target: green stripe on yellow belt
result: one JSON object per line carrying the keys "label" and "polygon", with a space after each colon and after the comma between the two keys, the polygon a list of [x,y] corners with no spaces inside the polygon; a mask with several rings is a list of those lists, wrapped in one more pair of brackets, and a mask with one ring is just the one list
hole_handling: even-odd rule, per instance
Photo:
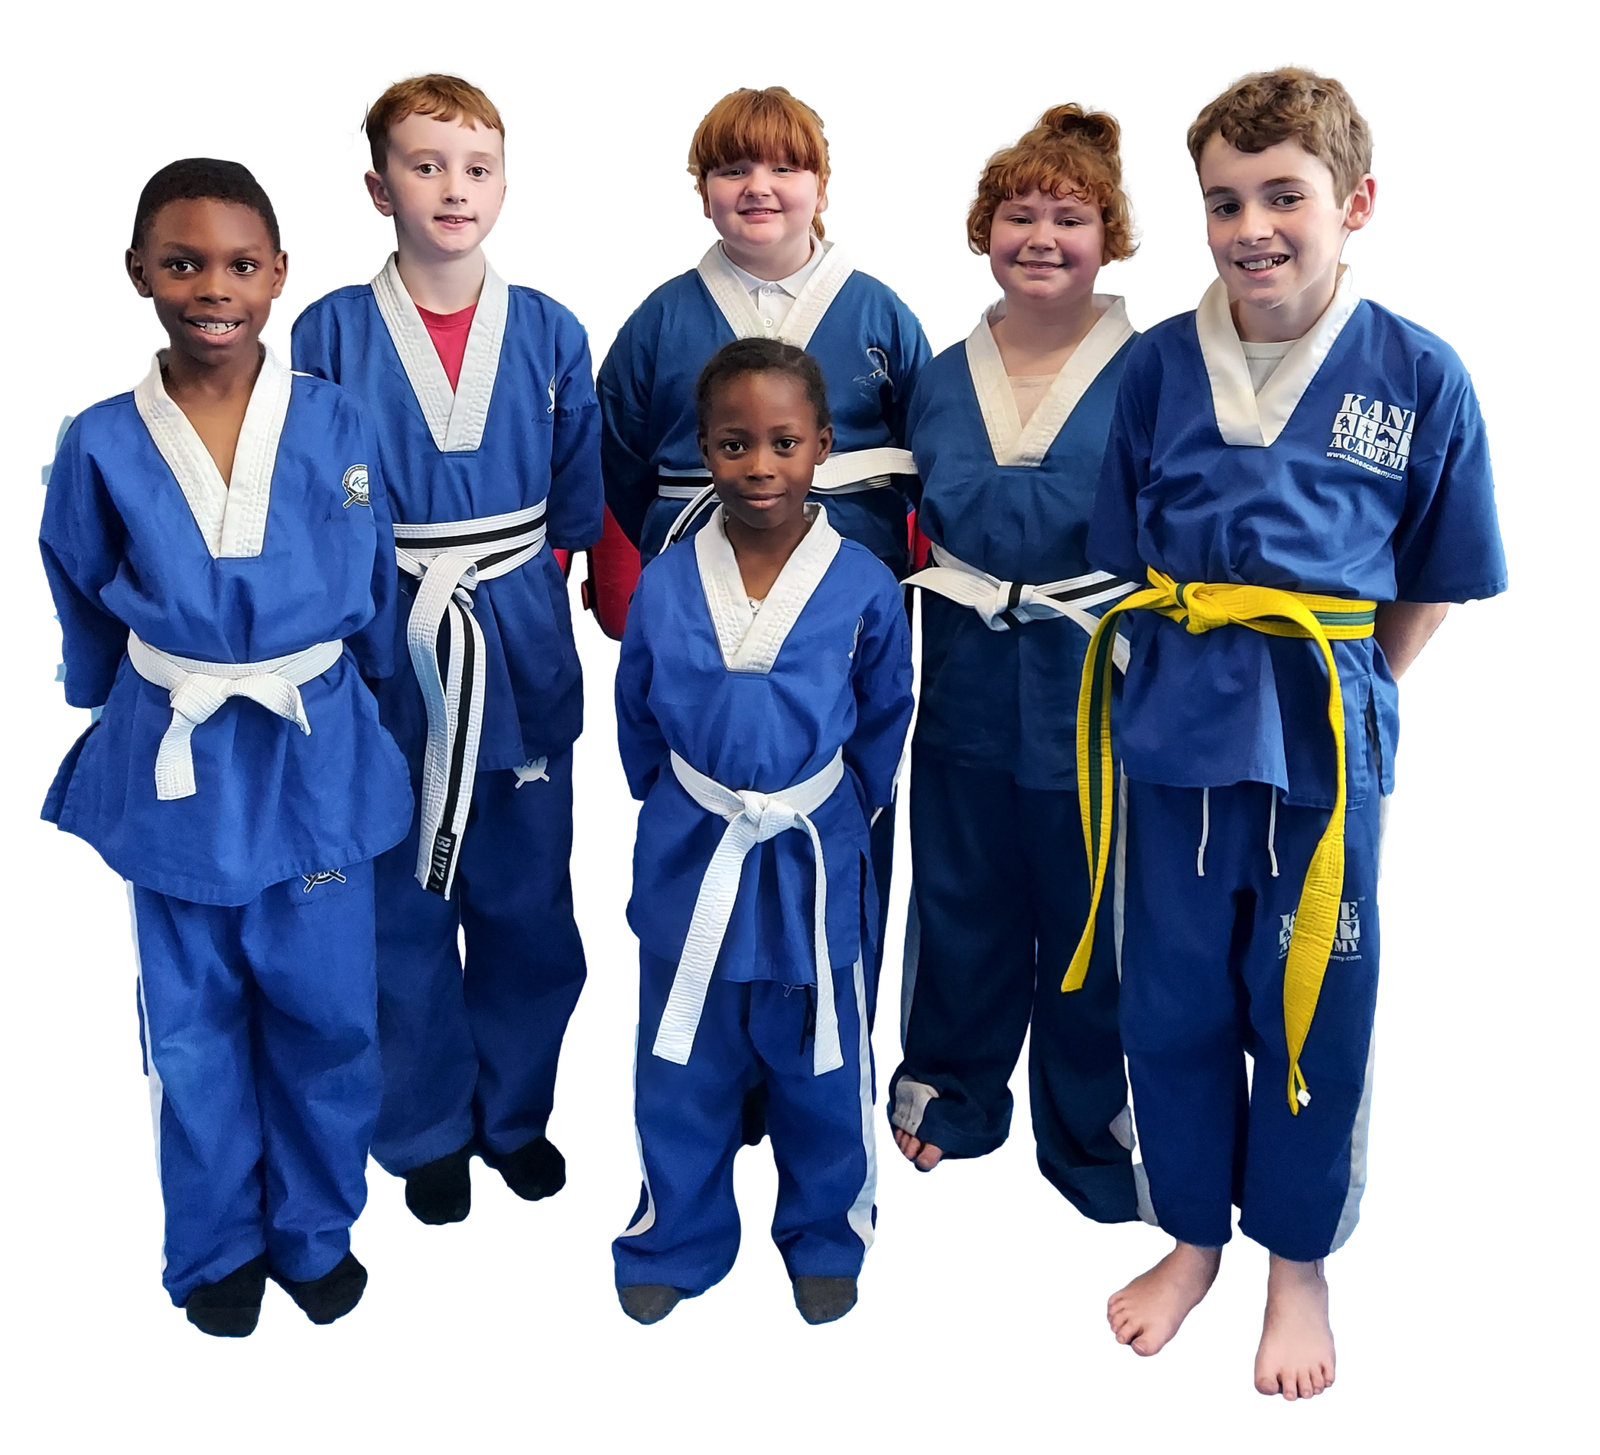
{"label": "green stripe on yellow belt", "polygon": [[1116,616],[1133,610],[1153,610],[1198,634],[1229,624],[1271,635],[1314,640],[1323,658],[1329,679],[1328,720],[1333,734],[1336,762],[1335,801],[1328,823],[1316,847],[1301,890],[1284,974],[1284,1016],[1289,1065],[1288,1101],[1293,1114],[1311,1098],[1298,1062],[1314,1015],[1333,942],[1344,875],[1344,820],[1346,800],[1346,757],[1343,703],[1331,641],[1372,636],[1377,603],[1240,584],[1179,583],[1152,568],[1147,572],[1151,585],[1118,601],[1101,616],[1085,660],[1079,698],[1077,755],[1080,807],[1091,875],[1091,899],[1087,924],[1061,987],[1064,992],[1081,988],[1087,970],[1109,861],[1113,783],[1111,696]]}

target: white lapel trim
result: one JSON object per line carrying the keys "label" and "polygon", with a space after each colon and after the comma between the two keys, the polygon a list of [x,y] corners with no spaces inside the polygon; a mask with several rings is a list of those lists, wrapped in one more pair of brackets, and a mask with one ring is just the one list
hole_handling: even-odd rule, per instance
{"label": "white lapel trim", "polygon": [[262,364],[249,401],[235,451],[230,484],[224,484],[216,464],[187,417],[165,391],[161,367],[168,350],[157,352],[149,373],[134,390],[135,405],[157,449],[172,472],[212,558],[258,557],[263,549],[274,467],[292,393],[292,372],[264,345]]}
{"label": "white lapel trim", "polygon": [[751,607],[735,555],[726,535],[723,508],[719,505],[694,541],[702,588],[726,669],[733,672],[769,673],[785,640],[840,549],[841,536],[829,523],[824,506],[810,503],[805,510],[815,513],[810,528],[781,571],[758,613]]}
{"label": "white lapel trim", "polygon": [[1093,303],[1101,315],[1060,370],[1024,429],[1017,412],[1015,400],[991,326],[1004,316],[1004,300],[985,311],[965,345],[969,371],[995,459],[1000,466],[1039,466],[1070,416],[1095,379],[1133,334],[1122,296],[1094,294]]}
{"label": "white lapel trim", "polygon": [[470,329],[457,388],[453,390],[420,314],[399,274],[396,255],[391,255],[384,268],[370,283],[379,310],[437,448],[442,452],[471,452],[480,448],[498,369],[509,304],[509,289],[486,259],[483,285]]}
{"label": "white lapel trim", "polygon": [[[851,262],[835,244],[818,240],[824,255],[802,288],[776,334],[777,340],[805,349],[818,325],[854,270]],[[700,279],[738,339],[766,336],[765,331],[752,299],[718,244],[709,249],[696,268]]]}
{"label": "white lapel trim", "polygon": [[1258,395],[1253,389],[1243,348],[1231,315],[1226,287],[1219,277],[1205,292],[1196,314],[1197,334],[1211,387],[1216,423],[1226,445],[1266,448],[1274,444],[1361,300],[1350,268],[1342,265],[1334,296],[1321,317],[1284,357]]}

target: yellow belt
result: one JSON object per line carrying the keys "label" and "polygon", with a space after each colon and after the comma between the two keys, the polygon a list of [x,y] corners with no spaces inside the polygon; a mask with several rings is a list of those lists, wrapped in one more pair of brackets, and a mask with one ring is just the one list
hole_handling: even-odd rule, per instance
{"label": "yellow belt", "polygon": [[1346,752],[1342,696],[1331,641],[1372,636],[1376,603],[1240,584],[1179,583],[1152,568],[1147,571],[1151,585],[1124,598],[1102,614],[1084,663],[1077,718],[1077,752],[1080,806],[1091,875],[1091,899],[1087,924],[1062,985],[1063,992],[1080,989],[1086,973],[1109,859],[1113,781],[1111,724],[1114,618],[1127,611],[1148,609],[1181,623],[1197,635],[1224,625],[1239,625],[1268,635],[1313,639],[1322,655],[1329,678],[1328,718],[1336,747],[1335,801],[1330,819],[1315,849],[1300,894],[1284,976],[1284,1015],[1289,1064],[1288,1103],[1293,1114],[1311,1098],[1298,1062],[1315,1011],[1332,946],[1344,876],[1344,820],[1346,800]]}

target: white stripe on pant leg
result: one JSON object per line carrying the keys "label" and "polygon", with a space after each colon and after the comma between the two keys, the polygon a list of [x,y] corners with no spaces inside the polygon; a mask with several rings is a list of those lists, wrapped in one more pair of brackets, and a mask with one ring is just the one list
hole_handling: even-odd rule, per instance
{"label": "white stripe on pant leg", "polygon": [[[1155,1217],[1155,1203],[1150,1201],[1150,1175],[1144,1169],[1144,1162],[1138,1157],[1133,1158],[1133,1205],[1139,1213],[1139,1221],[1150,1228],[1161,1228]],[[1110,1122],[1110,1135],[1117,1139],[1117,1145],[1129,1152],[1136,1152],[1139,1148],[1139,1135],[1133,1129],[1133,1108],[1125,1105]]]}
{"label": "white stripe on pant leg", "polygon": [[909,892],[906,933],[904,938],[900,1013],[900,1037],[902,1056],[905,1051],[909,1022],[915,990],[920,952],[920,919],[917,906],[916,887],[914,881]]}
{"label": "white stripe on pant leg", "polygon": [[154,1054],[154,1041],[144,984],[134,886],[131,881],[125,881],[132,927],[137,989],[144,1042],[145,1061],[151,1110],[158,1186],[163,1199],[163,1244],[161,1252],[161,1273],[165,1272],[167,1265],[165,1242],[165,1210],[164,1189],[161,1184],[161,1116],[163,1101],[163,1089]]}
{"label": "white stripe on pant leg", "polygon": [[872,1088],[872,1056],[868,1029],[863,960],[858,956],[853,975],[858,1023],[858,1066],[863,1145],[866,1159],[866,1176],[861,1189],[847,1216],[850,1225],[860,1238],[866,1251],[872,1246],[875,1235],[872,1211],[875,1198],[877,1174]]}
{"label": "white stripe on pant leg", "polygon": [[646,1207],[632,1225],[625,1229],[621,1236],[625,1237],[641,1235],[653,1227],[657,1215],[642,1148],[642,1138],[639,1130],[637,1102],[637,1078],[639,1030],[636,1024],[634,1061],[633,1065],[633,1113],[635,1129],[635,1141],[642,1181],[646,1197]]}
{"label": "white stripe on pant leg", "polygon": [[1367,1176],[1367,1150],[1375,1056],[1375,1029],[1370,1038],[1362,1092],[1352,1130],[1349,1184],[1341,1215],[1328,1252],[1336,1251],[1351,1237],[1359,1218],[1359,1207]]}

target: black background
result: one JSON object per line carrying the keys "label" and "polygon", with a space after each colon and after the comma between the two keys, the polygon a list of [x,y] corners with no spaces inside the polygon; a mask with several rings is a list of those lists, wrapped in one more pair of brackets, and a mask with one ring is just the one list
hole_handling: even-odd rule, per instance
{"label": "black background", "polygon": [[[634,947],[623,921],[633,811],[615,759],[610,700],[615,648],[579,618],[587,691],[573,874],[591,973],[567,1042],[552,1134],[571,1162],[568,1189],[550,1203],[528,1208],[476,1164],[474,1213],[460,1228],[422,1229],[379,1168],[354,1247],[372,1274],[363,1308],[333,1329],[314,1330],[272,1289],[258,1335],[240,1347],[201,1340],[158,1289],[154,1263],[160,1234],[120,885],[86,847],[32,827],[48,950],[38,977],[60,1052],[41,1061],[50,1196],[42,1299],[101,1350],[127,1349],[215,1379],[214,1395],[307,1369],[394,1410],[490,1410],[535,1437],[549,1412],[588,1414],[626,1436],[641,1420],[605,1389],[691,1360],[680,1416],[692,1432],[716,1399],[782,1395],[780,1420],[826,1420],[837,1377],[850,1377],[870,1416],[923,1438],[946,1408],[1042,1417],[1065,1434],[1181,1399],[1183,1409],[1257,1409],[1247,1370],[1261,1309],[1261,1252],[1235,1241],[1215,1293],[1154,1365],[1117,1350],[1101,1325],[1105,1294],[1163,1252],[1160,1233],[1088,1226],[1035,1173],[1025,1097],[1003,1152],[918,1176],[882,1137],[883,1189],[859,1310],[831,1330],[804,1329],[768,1236],[774,1177],[765,1147],[740,1157],[745,1252],[731,1279],[654,1330],[635,1329],[614,1306],[607,1242],[630,1217],[638,1187],[627,1114],[627,1064],[635,1002]],[[795,66],[743,66],[711,54],[651,76],[567,49],[554,68],[491,42],[307,68],[280,47],[272,75],[243,82],[235,63],[190,50],[81,94],[95,140],[47,248],[66,287],[29,292],[42,342],[25,435],[43,462],[56,418],[136,379],[162,336],[121,272],[134,198],[148,173],[179,154],[242,159],[275,198],[294,272],[266,336],[282,356],[294,314],[327,290],[378,272],[393,236],[362,195],[362,107],[386,77],[419,62],[459,67],[491,87],[509,122],[510,203],[489,247],[502,273],[558,297],[590,327],[597,367],[630,309],[713,240],[683,173],[683,153],[699,114],[733,84],[784,82],[823,112],[836,158],[830,233],[919,313],[936,352],[963,337],[997,289],[962,240],[962,206],[981,155],[1066,93],[1120,114],[1147,238],[1136,260],[1102,274],[1101,288],[1126,294],[1138,328],[1190,307],[1213,275],[1182,130],[1191,113],[1232,72],[1274,53],[1150,66],[1067,54],[1023,78],[1013,67],[935,82],[895,60],[855,68],[809,50]],[[1484,764],[1506,728],[1506,710],[1474,689],[1480,667],[1510,643],[1505,599],[1456,610],[1405,686],[1405,740],[1386,888],[1375,1170],[1362,1233],[1331,1268],[1344,1378],[1328,1404],[1364,1413],[1447,1367],[1434,1324],[1477,1330],[1484,1288],[1462,1280],[1462,1232],[1491,1215],[1471,1191],[1493,1087],[1461,1077],[1477,991],[1502,942],[1500,903],[1445,885],[1475,846],[1505,842]],[[1379,216],[1347,252],[1361,290],[1449,338],[1473,368],[1506,483],[1522,450],[1509,398],[1513,352],[1496,350],[1503,296],[1486,282],[1476,198],[1486,158],[1451,134],[1394,59],[1350,65],[1322,56],[1353,87],[1378,129]],[[47,684],[57,645],[41,583],[29,622],[30,784],[36,799],[83,721]],[[893,1015],[876,1037],[880,1070],[894,1065]],[[581,1360],[584,1384],[548,1375]]]}

